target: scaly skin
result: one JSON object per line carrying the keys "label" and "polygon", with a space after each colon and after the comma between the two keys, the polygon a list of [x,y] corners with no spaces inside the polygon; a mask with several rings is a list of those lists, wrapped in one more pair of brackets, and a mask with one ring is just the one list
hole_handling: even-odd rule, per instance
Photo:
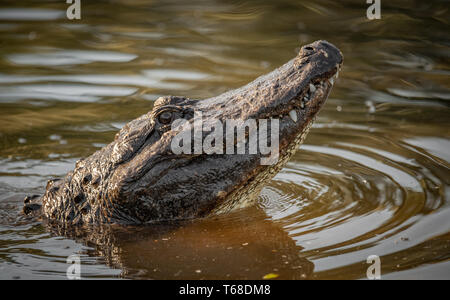
{"label": "scaly skin", "polygon": [[[327,41],[318,41],[301,48],[299,55],[281,67],[266,75],[262,76],[245,86],[212,98],[201,100],[170,96],[160,98],[155,102],[153,110],[130,122],[118,132],[113,142],[88,157],[77,162],[75,169],[59,180],[50,180],[42,197],[26,197],[24,211],[27,215],[39,215],[47,220],[69,225],[112,223],[138,224],[168,220],[186,219],[226,212],[252,203],[262,186],[280,170],[302,143],[317,114],[327,99],[343,60],[341,52]],[[214,120],[234,119],[239,120],[279,118],[279,159],[275,165],[262,165],[260,159],[264,156],[259,151],[255,154],[201,154],[183,155],[171,153],[171,142],[178,132],[170,127],[173,120],[181,118],[193,123],[194,111],[202,111],[204,123]]]}

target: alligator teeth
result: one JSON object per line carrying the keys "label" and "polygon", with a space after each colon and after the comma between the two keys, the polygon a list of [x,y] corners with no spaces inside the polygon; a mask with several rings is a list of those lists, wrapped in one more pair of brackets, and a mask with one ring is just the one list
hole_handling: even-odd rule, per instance
{"label": "alligator teeth", "polygon": [[290,118],[295,122],[297,122],[298,118],[297,120],[297,114],[295,110],[291,110],[289,113]]}
{"label": "alligator teeth", "polygon": [[303,102],[301,102],[300,106],[303,110],[305,106],[305,103]]}
{"label": "alligator teeth", "polygon": [[330,78],[329,81],[331,84],[332,86],[334,83],[334,78]]}
{"label": "alligator teeth", "polygon": [[335,75],[336,80],[337,79],[339,75],[339,71],[337,71]]}
{"label": "alligator teeth", "polygon": [[310,92],[313,93],[316,91],[316,87],[311,83],[309,84]]}

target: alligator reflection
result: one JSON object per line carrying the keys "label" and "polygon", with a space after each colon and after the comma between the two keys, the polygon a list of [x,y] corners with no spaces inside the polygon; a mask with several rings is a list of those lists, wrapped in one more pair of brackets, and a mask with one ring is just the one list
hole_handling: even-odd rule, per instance
{"label": "alligator reflection", "polygon": [[175,224],[158,224],[146,226],[129,226],[107,225],[88,228],[64,228],[52,225],[47,227],[52,233],[72,238],[92,248],[88,252],[89,256],[99,256],[104,257],[108,265],[122,270],[121,276],[126,278],[157,279],[261,279],[268,274],[276,274],[278,279],[306,279],[312,275],[314,267],[313,263],[302,257],[300,253],[302,247],[298,246],[277,223],[269,219],[262,209],[255,206],[231,214]]}

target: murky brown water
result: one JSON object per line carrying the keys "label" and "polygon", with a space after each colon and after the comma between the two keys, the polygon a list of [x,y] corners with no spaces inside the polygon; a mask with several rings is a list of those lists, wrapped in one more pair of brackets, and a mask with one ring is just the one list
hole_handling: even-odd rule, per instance
{"label": "murky brown water", "polygon": [[[382,20],[370,21],[366,19],[366,1],[140,1],[82,2],[82,21],[68,21],[65,16],[65,0],[52,2],[1,1],[0,10],[0,278],[66,278],[67,256],[74,254],[81,256],[83,278],[260,278],[269,273],[278,274],[278,278],[341,279],[366,278],[367,256],[377,255],[381,258],[382,278],[450,278],[450,63],[449,14],[447,1],[382,1]],[[282,171],[264,188],[257,206],[213,219],[197,220],[178,226],[161,225],[143,228],[102,227],[83,235],[51,231],[38,223],[21,222],[17,217],[23,196],[42,192],[48,178],[61,176],[71,169],[77,159],[88,155],[111,141],[116,131],[128,121],[150,110],[153,102],[160,95],[172,94],[200,98],[209,97],[242,85],[294,57],[299,46],[318,39],[325,39],[337,45],[345,55],[345,64],[333,92],[302,148]]]}

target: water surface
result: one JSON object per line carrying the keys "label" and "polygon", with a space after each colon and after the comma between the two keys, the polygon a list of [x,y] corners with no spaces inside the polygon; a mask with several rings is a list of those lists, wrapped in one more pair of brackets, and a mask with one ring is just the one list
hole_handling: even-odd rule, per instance
{"label": "water surface", "polygon": [[[0,271],[1,279],[66,279],[67,256],[80,254],[83,278],[224,279],[259,279],[270,273],[281,279],[366,279],[367,257],[378,254],[382,264],[382,278],[450,278],[450,79],[448,5],[447,1],[382,1],[382,20],[367,20],[365,1],[308,1],[294,0],[272,1],[119,1],[83,1],[81,21],[70,21],[65,17],[66,1],[3,1],[0,5]],[[49,178],[62,176],[73,167],[75,162],[106,145],[126,122],[151,110],[154,101],[161,95],[182,95],[194,98],[210,97],[240,86],[277,67],[295,56],[300,46],[318,39],[326,39],[339,47],[345,55],[344,67],[330,97],[301,149],[278,175],[263,189],[257,205],[231,214],[209,219],[191,221],[177,226],[161,225],[142,227],[105,226],[86,232],[65,232],[17,217],[24,195],[42,193]]]}

